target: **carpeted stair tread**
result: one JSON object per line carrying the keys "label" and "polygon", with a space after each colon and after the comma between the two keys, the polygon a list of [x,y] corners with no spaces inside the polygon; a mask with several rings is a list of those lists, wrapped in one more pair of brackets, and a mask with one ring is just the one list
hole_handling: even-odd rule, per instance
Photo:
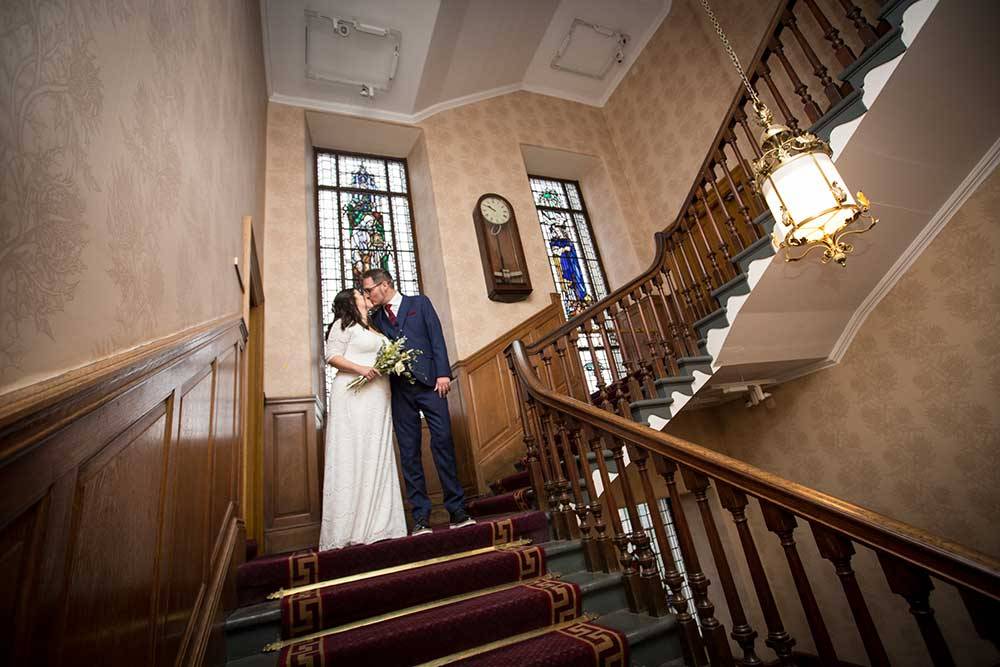
{"label": "carpeted stair tread", "polygon": [[524,470],[502,478],[496,481],[491,484],[491,489],[497,494],[504,492],[513,491],[530,486],[530,471]]}
{"label": "carpeted stair tread", "polygon": [[472,517],[481,517],[511,511],[525,511],[530,509],[532,504],[531,497],[533,493],[529,486],[509,492],[491,496],[485,496],[466,503],[466,509]]}
{"label": "carpeted stair tread", "polygon": [[626,637],[619,631],[605,627],[600,622],[580,622],[564,628],[485,653],[450,663],[462,667],[507,667],[514,664],[520,667],[618,667],[630,664],[630,651]]}
{"label": "carpeted stair tread", "polygon": [[[279,664],[286,667],[315,664],[361,665],[377,664],[381,667],[414,665],[539,628],[579,618],[581,614],[581,594],[577,585],[554,580],[542,580],[480,597],[291,645],[281,649]],[[377,663],[370,660],[377,656]]]}
{"label": "carpeted stair tread", "polygon": [[540,546],[493,552],[349,583],[288,596],[281,600],[282,639],[299,637],[330,628],[431,602],[540,576],[546,572],[545,552]]}
{"label": "carpeted stair tread", "polygon": [[260,558],[241,565],[236,576],[241,605],[256,602],[277,590],[394,566],[507,542],[524,537],[536,540],[547,540],[548,524],[544,512],[527,512],[450,531],[447,527],[429,534],[382,541],[367,545],[357,545],[322,552],[313,550]]}

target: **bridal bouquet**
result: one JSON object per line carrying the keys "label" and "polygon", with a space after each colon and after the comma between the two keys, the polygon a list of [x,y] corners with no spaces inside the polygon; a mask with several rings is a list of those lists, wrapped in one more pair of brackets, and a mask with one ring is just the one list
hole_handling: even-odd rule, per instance
{"label": "bridal bouquet", "polygon": [[[408,380],[411,384],[415,382],[411,371],[414,360],[422,351],[418,349],[405,349],[406,337],[384,343],[377,355],[373,367],[383,375],[396,375]],[[357,390],[369,381],[363,376],[359,376],[348,384],[348,388]]]}

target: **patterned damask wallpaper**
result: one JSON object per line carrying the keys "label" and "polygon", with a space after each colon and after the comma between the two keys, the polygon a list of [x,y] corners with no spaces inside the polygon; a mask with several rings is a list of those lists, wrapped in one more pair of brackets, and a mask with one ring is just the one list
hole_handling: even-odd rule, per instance
{"label": "patterned damask wallpaper", "polygon": [[258,5],[250,0],[219,2],[132,0],[13,0],[0,3],[0,340],[0,394],[240,309],[239,295],[231,259],[241,254],[241,216],[262,214],[264,138],[266,101]]}

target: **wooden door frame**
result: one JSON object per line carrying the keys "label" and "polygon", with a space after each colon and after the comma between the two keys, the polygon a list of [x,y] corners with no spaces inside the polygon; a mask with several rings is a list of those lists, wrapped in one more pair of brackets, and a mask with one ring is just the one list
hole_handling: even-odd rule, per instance
{"label": "wooden door frame", "polygon": [[242,292],[242,317],[247,336],[247,342],[244,354],[244,365],[242,396],[243,406],[241,484],[241,509],[246,526],[248,539],[254,539],[259,546],[263,543],[264,526],[263,497],[263,411],[264,407],[263,378],[264,292],[252,216],[243,216],[242,275],[237,264],[237,274]]}

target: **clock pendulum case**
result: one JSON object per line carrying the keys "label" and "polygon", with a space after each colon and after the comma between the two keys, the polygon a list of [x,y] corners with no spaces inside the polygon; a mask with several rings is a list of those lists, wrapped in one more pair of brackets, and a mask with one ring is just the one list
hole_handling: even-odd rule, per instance
{"label": "clock pendulum case", "polygon": [[495,193],[486,193],[479,198],[473,212],[473,219],[479,243],[488,295],[491,300],[502,302],[513,302],[527,299],[532,290],[530,280],[513,208],[507,199]]}

